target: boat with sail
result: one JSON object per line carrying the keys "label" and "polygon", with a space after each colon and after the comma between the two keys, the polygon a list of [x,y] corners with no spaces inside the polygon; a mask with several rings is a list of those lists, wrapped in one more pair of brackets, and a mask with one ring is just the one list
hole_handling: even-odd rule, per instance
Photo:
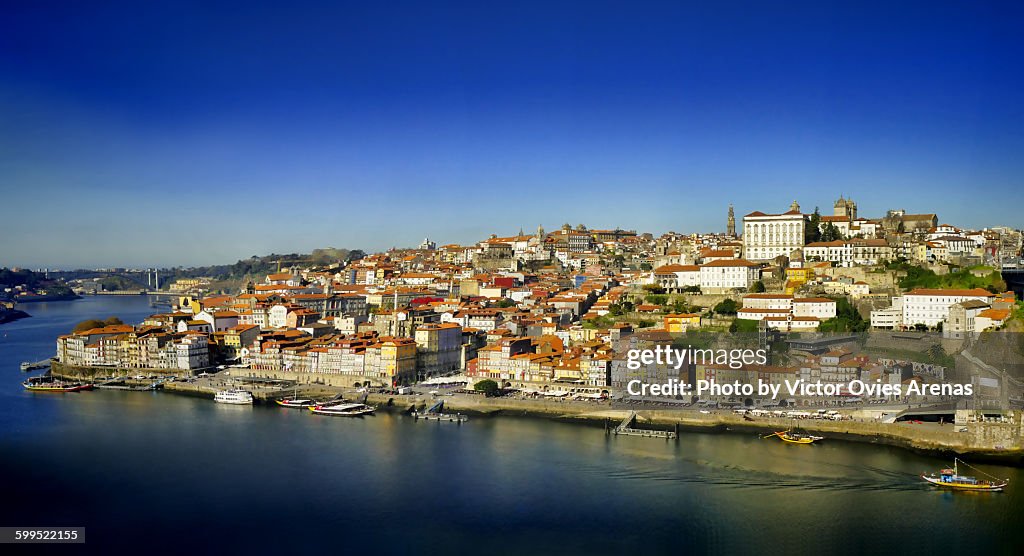
{"label": "boat with sail", "polygon": [[[921,478],[931,484],[944,488],[969,491],[993,492],[1002,491],[1009,483],[1009,479],[1001,479],[984,472],[957,458],[954,458],[954,467],[943,469],[937,473],[922,474]],[[988,479],[979,479],[973,476],[960,475],[958,464],[963,464],[990,478]]]}
{"label": "boat with sail", "polygon": [[360,403],[342,403],[334,405],[317,405],[309,407],[310,411],[316,414],[324,415],[353,417],[374,414],[375,407]]}

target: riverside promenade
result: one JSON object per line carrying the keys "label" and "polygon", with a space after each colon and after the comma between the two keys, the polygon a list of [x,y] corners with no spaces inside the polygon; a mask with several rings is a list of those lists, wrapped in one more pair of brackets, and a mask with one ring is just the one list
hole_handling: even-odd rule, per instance
{"label": "riverside promenade", "polygon": [[[830,440],[836,439],[896,446],[924,452],[969,455],[975,458],[1017,465],[1024,465],[1024,425],[1021,412],[1010,412],[1007,422],[939,426],[934,424],[882,423],[869,418],[837,421],[767,417],[758,417],[751,420],[727,410],[700,411],[694,408],[669,409],[661,408],[646,409],[642,406],[619,407],[609,401],[581,401],[565,399],[527,399],[515,397],[489,397],[467,393],[401,395],[371,392],[366,394],[368,403],[399,411],[428,407],[440,399],[444,399],[446,410],[485,416],[529,416],[587,423],[597,426],[614,427],[632,411],[636,411],[636,427],[673,431],[761,434],[796,428],[818,433]],[[163,384],[166,392],[212,398],[218,390],[237,388],[249,390],[260,403],[292,395],[295,391],[291,385],[256,383],[222,372],[186,382],[170,381]],[[353,389],[313,384],[298,386],[300,396],[324,399],[341,394],[350,399],[361,398],[365,393]],[[110,368],[84,368],[63,366],[55,363],[52,369],[54,375],[78,379],[108,375],[115,371]]]}

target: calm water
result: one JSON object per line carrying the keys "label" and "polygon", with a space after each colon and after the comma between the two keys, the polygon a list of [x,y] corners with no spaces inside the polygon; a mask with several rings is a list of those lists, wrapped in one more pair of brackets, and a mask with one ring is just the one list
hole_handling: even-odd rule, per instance
{"label": "calm water", "polygon": [[389,554],[503,554],[748,553],[765,554],[820,553],[1021,554],[1024,476],[1015,469],[985,466],[985,470],[1014,479],[1006,494],[941,493],[921,484],[915,475],[947,462],[896,449],[830,441],[813,447],[795,446],[744,435],[689,434],[672,443],[651,439],[606,437],[601,429],[532,419],[477,418],[460,427],[445,423],[424,424],[386,413],[363,419],[328,418],[274,407],[231,407],[165,393],[93,392],[74,394],[32,394],[21,389],[18,362],[51,355],[55,337],[85,318],[115,315],[135,323],[152,310],[142,298],[90,298],[77,301],[27,305],[32,318],[0,326],[0,474],[4,499],[0,506],[0,525],[85,525],[89,551],[102,552],[112,548],[240,552],[244,550],[363,550]]}

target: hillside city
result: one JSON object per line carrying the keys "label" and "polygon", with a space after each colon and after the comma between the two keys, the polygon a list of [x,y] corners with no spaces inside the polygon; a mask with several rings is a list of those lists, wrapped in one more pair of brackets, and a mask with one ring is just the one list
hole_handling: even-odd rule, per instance
{"label": "hillside city", "polygon": [[[57,339],[57,360],[64,365],[193,373],[220,365],[246,366],[249,377],[348,387],[392,388],[455,375],[468,382],[492,379],[504,388],[551,395],[603,395],[622,390],[630,379],[665,370],[628,370],[622,356],[629,350],[661,345],[759,344],[773,350],[769,364],[734,368],[711,361],[686,369],[683,378],[776,382],[790,378],[840,383],[856,380],[940,382],[953,364],[952,354],[988,331],[1020,329],[1024,312],[999,271],[1020,261],[1022,233],[1004,226],[971,231],[940,221],[936,215],[893,210],[878,218],[863,218],[852,199],[838,198],[831,214],[804,213],[796,202],[779,213],[751,212],[738,220],[731,205],[725,218],[726,233],[652,235],[623,229],[588,229],[584,224],[485,239],[471,245],[438,245],[427,238],[417,247],[316,264],[293,263],[249,280],[236,291],[219,292],[212,277],[178,278],[161,291],[173,295],[173,306],[136,326],[96,322]],[[896,343],[869,356],[850,338],[883,331]],[[910,343],[928,333],[942,340],[918,351],[897,345],[900,336]],[[86,279],[68,282],[79,293],[98,293],[95,285]]]}

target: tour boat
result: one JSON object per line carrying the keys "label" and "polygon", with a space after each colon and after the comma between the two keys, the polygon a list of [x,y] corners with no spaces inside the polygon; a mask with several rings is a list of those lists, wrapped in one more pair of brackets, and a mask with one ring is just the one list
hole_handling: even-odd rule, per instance
{"label": "tour boat", "polygon": [[310,411],[317,414],[339,416],[360,416],[374,413],[375,409],[371,406],[359,403],[347,403],[327,406],[323,405],[317,405],[309,407]]}
{"label": "tour boat", "polygon": [[294,408],[303,408],[312,407],[317,405],[315,401],[307,399],[296,399],[284,399],[274,400],[277,404],[283,407]]}
{"label": "tour boat", "polygon": [[[1009,479],[1000,479],[980,471],[966,463],[954,458],[954,467],[943,469],[937,474],[922,474],[921,478],[930,483],[937,486],[957,490],[994,492],[1003,490],[1009,483]],[[958,463],[963,463],[981,473],[989,476],[992,480],[980,480],[972,476],[960,475],[958,471]]]}
{"label": "tour boat", "polygon": [[774,434],[767,435],[768,437],[775,436],[779,438],[785,442],[797,444],[811,444],[817,441],[825,439],[822,437],[788,430],[772,433]]}
{"label": "tour boat", "polygon": [[22,383],[23,387],[30,391],[43,392],[74,392],[87,390],[91,390],[94,386],[90,383],[72,382],[66,382],[61,380],[48,377],[33,377]]}
{"label": "tour boat", "polygon": [[215,394],[214,401],[218,403],[241,405],[248,405],[253,404],[253,397],[251,393],[247,391],[238,389],[219,391]]}

